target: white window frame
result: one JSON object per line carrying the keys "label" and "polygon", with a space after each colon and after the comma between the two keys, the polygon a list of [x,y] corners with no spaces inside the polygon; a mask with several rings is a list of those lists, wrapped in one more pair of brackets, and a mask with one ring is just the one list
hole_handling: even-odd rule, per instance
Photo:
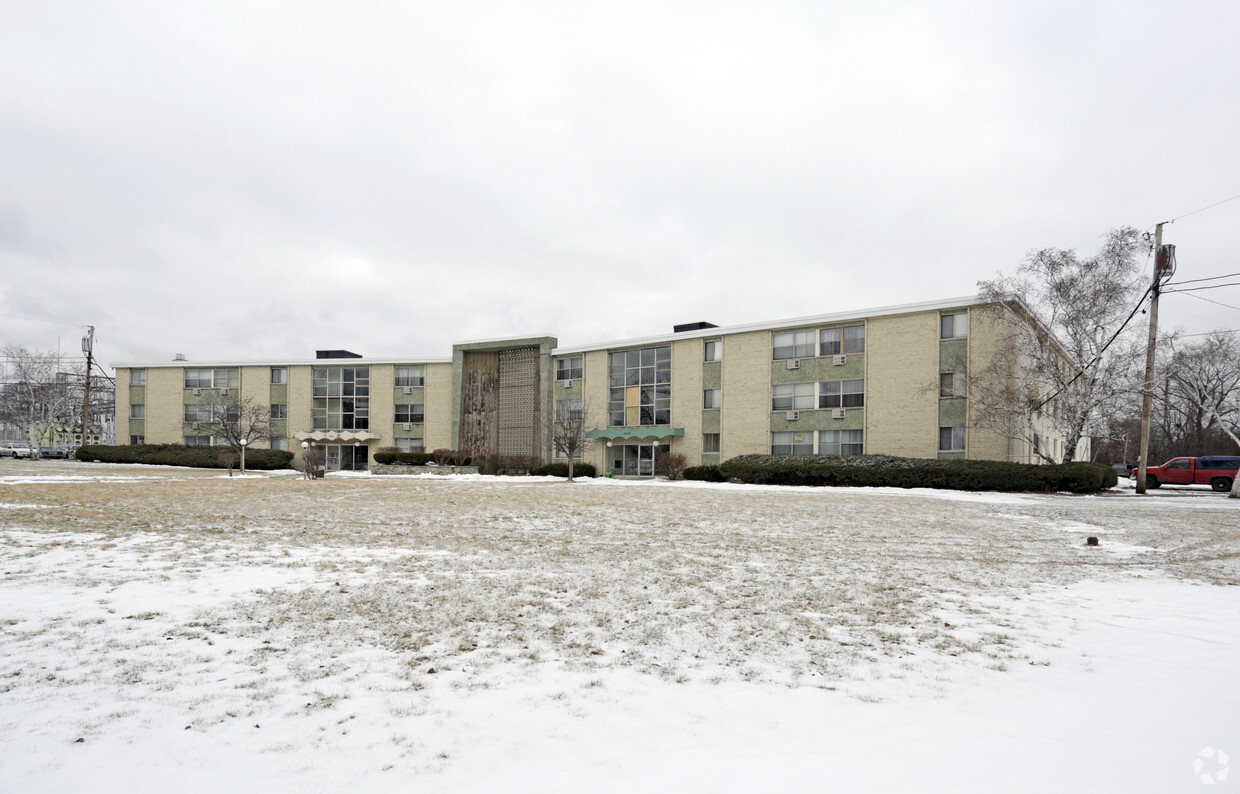
{"label": "white window frame", "polygon": [[722,340],[712,340],[704,342],[704,349],[703,358],[704,362],[717,362],[722,360]]}
{"label": "white window frame", "polygon": [[969,316],[967,312],[959,312],[957,313],[943,313],[940,318],[940,339],[960,339],[968,337]]}
{"label": "white window frame", "polygon": [[703,433],[703,439],[702,452],[705,454],[718,454],[720,451],[720,433]]}
{"label": "white window frame", "polygon": [[[954,452],[965,451],[967,448],[967,430],[965,426],[940,426],[939,431],[939,452]],[[949,431],[946,443],[950,446],[945,446],[944,431]]]}
{"label": "white window frame", "polygon": [[[814,451],[814,431],[771,431],[771,454],[798,455],[812,455]],[[798,435],[808,438],[808,442],[804,441],[797,443],[794,438]],[[789,451],[777,450],[781,447],[788,447]]]}
{"label": "white window frame", "polygon": [[568,356],[560,358],[556,360],[556,381],[575,380],[580,380],[583,376],[583,356]]}
{"label": "white window frame", "polygon": [[270,382],[274,385],[286,385],[288,382],[288,367],[271,367],[270,372]]}
{"label": "white window frame", "polygon": [[425,384],[425,367],[422,365],[408,365],[394,367],[394,386],[399,388],[410,387],[423,387]]}
{"label": "white window frame", "polygon": [[145,386],[147,381],[146,377],[147,373],[146,368],[142,368],[138,369],[132,369],[130,372],[130,386]]}
{"label": "white window frame", "polygon": [[825,381],[819,382],[819,398],[818,407],[822,409],[841,408],[863,408],[865,391],[864,386],[864,379],[845,379],[847,380]]}
{"label": "white window frame", "polygon": [[811,410],[815,408],[817,388],[816,382],[808,382],[806,383],[780,384],[772,386],[772,393],[771,410],[774,412],[796,410]]}
{"label": "white window frame", "polygon": [[140,403],[131,404],[131,408],[130,419],[145,419],[145,404]]}
{"label": "white window frame", "polygon": [[703,410],[721,409],[721,388],[715,388],[713,389],[703,389]]}
{"label": "white window frame", "polygon": [[859,429],[851,430],[818,430],[818,455],[839,455],[862,454],[864,447],[864,431]]}
{"label": "white window frame", "polygon": [[772,360],[784,360],[806,358],[814,358],[817,348],[817,332],[810,330],[781,332],[772,334]]}

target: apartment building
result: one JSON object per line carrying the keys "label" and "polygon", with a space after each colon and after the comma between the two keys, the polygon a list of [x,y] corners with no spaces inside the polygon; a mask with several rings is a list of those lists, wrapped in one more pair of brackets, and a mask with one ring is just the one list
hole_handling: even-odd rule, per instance
{"label": "apartment building", "polygon": [[[992,356],[1000,335],[976,296],[727,327],[698,322],[675,327],[671,334],[563,348],[550,336],[497,339],[454,344],[450,359],[370,359],[344,350],[319,351],[313,360],[249,362],[183,361],[117,364],[117,442],[214,444],[204,406],[231,399],[271,406],[271,447],[301,452],[303,441],[325,449],[329,469],[366,469],[381,446],[405,450],[468,449],[479,455],[554,457],[548,418],[558,411],[585,411],[590,441],[583,459],[616,476],[653,476],[655,460],[670,451],[683,453],[691,465],[712,464],[746,453],[846,455],[864,453],[926,458],[968,458],[1036,462],[1028,445],[973,427],[964,387],[969,371]],[[1063,444],[1048,428],[1039,443]]]}

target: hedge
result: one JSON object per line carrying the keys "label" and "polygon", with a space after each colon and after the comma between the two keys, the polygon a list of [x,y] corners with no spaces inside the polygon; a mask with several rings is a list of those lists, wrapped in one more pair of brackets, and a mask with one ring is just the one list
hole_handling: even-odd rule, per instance
{"label": "hedge", "polygon": [[719,466],[711,465],[701,465],[686,468],[683,473],[683,478],[687,480],[694,480],[712,482],[724,482],[728,479],[720,470]]}
{"label": "hedge", "polygon": [[382,464],[425,465],[434,458],[433,453],[423,452],[376,452],[373,457],[377,464]]}
{"label": "hedge", "polygon": [[718,469],[724,477],[747,483],[824,486],[853,486],[956,489],[969,491],[1054,492],[1067,491],[1079,493],[1096,492],[1117,484],[1117,474],[1110,466],[1090,462],[1050,465],[1035,465],[995,461],[916,459],[877,455],[861,456],[820,456],[744,455],[725,461]]}
{"label": "hedge", "polygon": [[[563,462],[553,462],[531,470],[529,474],[539,476],[547,476],[568,477],[568,464]],[[582,462],[574,464],[573,477],[588,477],[592,478],[596,476],[596,467],[589,463]]]}
{"label": "hedge", "polygon": [[[84,445],[77,450],[76,457],[80,461],[111,463],[136,463],[204,468],[226,468],[219,460],[221,452],[231,451],[229,447],[189,446],[177,444],[147,444],[143,445]],[[257,449],[246,449],[246,469],[269,470],[291,468],[293,453],[283,450]]]}

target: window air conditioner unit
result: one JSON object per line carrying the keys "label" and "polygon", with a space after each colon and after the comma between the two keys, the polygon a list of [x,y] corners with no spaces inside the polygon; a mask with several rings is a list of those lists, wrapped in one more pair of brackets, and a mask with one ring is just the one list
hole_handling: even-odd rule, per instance
{"label": "window air conditioner unit", "polygon": [[228,396],[230,392],[229,388],[225,387],[226,388],[221,388],[220,391],[221,396]]}
{"label": "window air conditioner unit", "polygon": [[837,355],[833,357],[833,365],[837,366],[846,364],[847,359],[847,355]]}
{"label": "window air conditioner unit", "polygon": [[196,430],[200,429],[200,424],[196,422],[192,423],[191,424],[191,429]]}
{"label": "window air conditioner unit", "polygon": [[402,425],[402,429],[406,431],[412,430],[412,423],[403,423]]}
{"label": "window air conditioner unit", "polygon": [[800,365],[800,359],[791,359],[787,361],[786,366],[789,370],[799,369]]}
{"label": "window air conditioner unit", "polygon": [[790,421],[794,421],[799,419],[799,411],[786,411],[785,416],[786,420]]}
{"label": "window air conditioner unit", "polygon": [[191,393],[195,396],[200,396],[201,394],[201,389],[199,388],[194,388]]}
{"label": "window air conditioner unit", "polygon": [[413,393],[413,387],[409,386],[405,386],[404,388],[403,386],[403,393],[408,395]]}
{"label": "window air conditioner unit", "polygon": [[846,418],[846,409],[840,408],[832,409],[832,419],[842,419]]}
{"label": "window air conditioner unit", "polygon": [[565,382],[565,388],[572,388],[575,382],[571,379],[567,379]]}

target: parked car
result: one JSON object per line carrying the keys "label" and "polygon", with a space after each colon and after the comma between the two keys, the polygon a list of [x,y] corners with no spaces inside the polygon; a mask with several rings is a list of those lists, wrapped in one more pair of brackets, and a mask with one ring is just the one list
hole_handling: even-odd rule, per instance
{"label": "parked car", "polygon": [[27,443],[23,442],[3,442],[0,446],[0,456],[4,456],[16,458],[23,457],[29,458],[31,455],[31,449]]}
{"label": "parked car", "polygon": [[1133,477],[1137,467],[1136,464],[1126,463],[1118,463],[1112,464],[1112,468],[1116,471],[1119,476],[1126,477]]}
{"label": "parked car", "polygon": [[1209,484],[1215,492],[1229,492],[1240,467],[1240,456],[1211,456],[1207,457],[1185,457],[1175,458],[1160,466],[1147,468],[1146,484],[1148,488],[1157,488],[1164,485]]}

